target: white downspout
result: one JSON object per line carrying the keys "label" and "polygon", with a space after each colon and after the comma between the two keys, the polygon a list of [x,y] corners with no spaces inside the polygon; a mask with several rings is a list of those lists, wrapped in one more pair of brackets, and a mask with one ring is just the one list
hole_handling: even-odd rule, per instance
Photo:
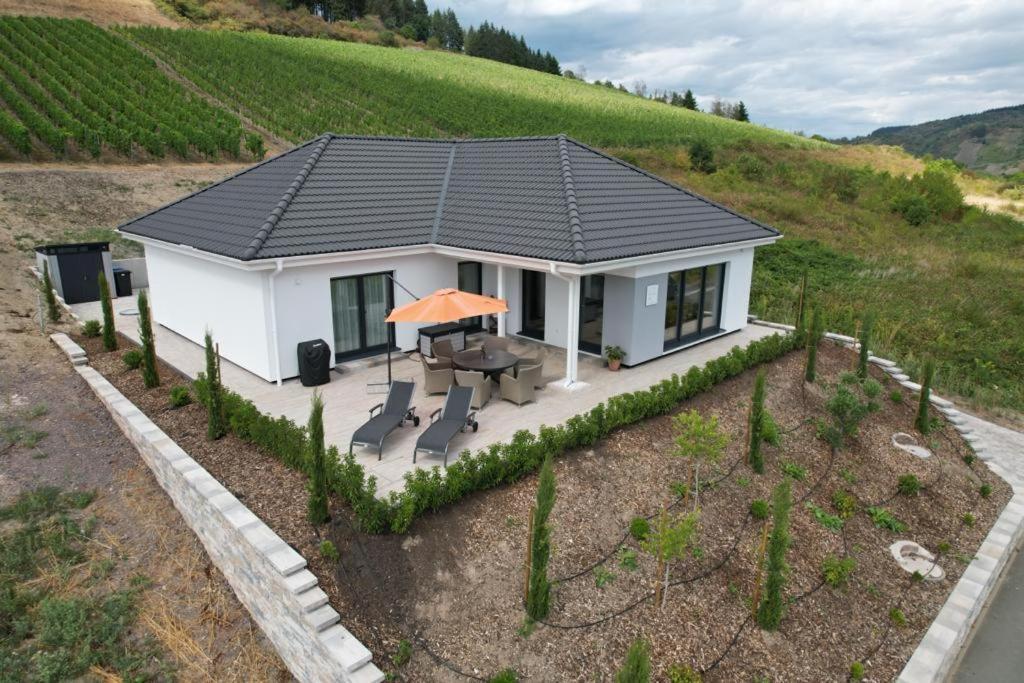
{"label": "white downspout", "polygon": [[273,351],[273,362],[275,370],[276,384],[282,386],[282,377],[279,346],[277,320],[275,278],[283,271],[284,265],[283,259],[279,258],[275,260],[275,270],[269,275],[270,317],[270,322]]}
{"label": "white downspout", "polygon": [[[505,278],[504,265],[499,263],[497,266],[497,291],[496,295],[498,299],[505,300]],[[497,333],[499,337],[506,337],[506,320],[508,313],[496,315],[497,321]]]}
{"label": "white downspout", "polygon": [[568,300],[566,346],[566,372],[563,386],[568,389],[576,388],[578,381],[578,358],[579,354],[578,345],[580,294],[580,280],[578,275],[568,276],[558,272],[556,263],[549,262],[549,272],[556,277],[566,282],[568,286]]}

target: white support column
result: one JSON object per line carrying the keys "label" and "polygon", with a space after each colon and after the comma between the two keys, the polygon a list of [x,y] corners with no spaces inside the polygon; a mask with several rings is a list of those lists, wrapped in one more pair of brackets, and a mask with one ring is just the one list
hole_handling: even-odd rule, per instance
{"label": "white support column", "polygon": [[[505,290],[505,267],[501,264],[497,264],[497,293],[496,295],[498,299],[506,299]],[[506,337],[506,319],[509,313],[497,314],[497,333],[499,337]]]}
{"label": "white support column", "polygon": [[578,358],[580,302],[580,280],[579,276],[574,275],[567,278],[568,289],[567,314],[566,359],[566,372],[564,384],[568,389],[578,382]]}

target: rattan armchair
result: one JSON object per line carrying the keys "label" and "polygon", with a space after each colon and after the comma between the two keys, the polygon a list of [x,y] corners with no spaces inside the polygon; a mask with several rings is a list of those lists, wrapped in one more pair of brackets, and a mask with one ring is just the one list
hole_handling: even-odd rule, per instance
{"label": "rattan armchair", "polygon": [[442,360],[435,363],[430,363],[426,358],[421,355],[421,360],[424,370],[424,390],[427,395],[439,393],[446,393],[451,385],[454,383],[454,372],[450,360]]}
{"label": "rattan armchair", "polygon": [[471,407],[477,409],[482,409],[485,404],[490,400],[492,391],[492,382],[483,372],[456,370],[454,373],[455,381],[458,386],[470,387],[474,389]]}

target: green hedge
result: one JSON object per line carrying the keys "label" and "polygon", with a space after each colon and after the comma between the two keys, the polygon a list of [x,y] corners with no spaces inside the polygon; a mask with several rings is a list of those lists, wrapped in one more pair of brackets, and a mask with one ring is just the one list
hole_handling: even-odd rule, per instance
{"label": "green hedge", "polygon": [[[405,488],[400,492],[391,492],[385,499],[377,498],[376,476],[366,476],[364,468],[348,453],[340,457],[336,447],[329,448],[329,483],[332,491],[351,505],[361,529],[369,533],[404,533],[417,517],[455,502],[471,493],[514,482],[539,469],[547,453],[557,457],[568,451],[590,446],[617,428],[671,412],[681,403],[750,368],[779,357],[801,346],[802,340],[797,333],[777,334],[751,342],[746,348],[735,347],[727,354],[709,362],[702,368],[694,367],[681,376],[675,374],[645,390],[618,395],[557,427],[540,426],[536,434],[522,429],[507,443],[499,443],[473,453],[466,451],[444,471],[435,466],[428,470],[421,468],[405,475]],[[283,417],[273,418],[260,412],[253,403],[225,389],[225,410],[231,431],[240,438],[275,456],[288,466],[308,474],[306,430]],[[200,375],[195,384],[197,398],[205,404],[208,394],[204,377]]]}

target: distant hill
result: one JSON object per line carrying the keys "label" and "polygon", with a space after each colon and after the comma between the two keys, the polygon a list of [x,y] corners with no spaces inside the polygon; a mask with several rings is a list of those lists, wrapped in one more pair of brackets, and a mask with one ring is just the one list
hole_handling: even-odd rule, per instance
{"label": "distant hill", "polygon": [[930,154],[936,157],[953,159],[968,168],[995,174],[1005,174],[1024,170],[1024,105],[1018,105],[914,125],[879,128],[869,135],[849,140],[853,143],[897,145],[916,155]]}

